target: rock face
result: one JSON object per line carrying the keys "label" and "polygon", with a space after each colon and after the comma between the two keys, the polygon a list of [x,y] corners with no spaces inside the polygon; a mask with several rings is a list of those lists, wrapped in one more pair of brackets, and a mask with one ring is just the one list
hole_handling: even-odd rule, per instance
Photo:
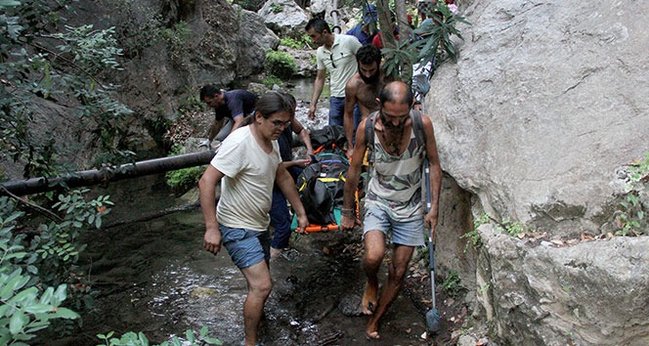
{"label": "rock face", "polygon": [[262,72],[266,51],[277,47],[279,38],[263,26],[263,20],[254,13],[231,5],[226,0],[204,1],[172,0],[153,1],[115,2],[101,0],[96,2],[80,2],[75,8],[80,15],[75,19],[81,22],[100,22],[103,27],[116,26],[127,55],[123,61],[126,72],[115,76],[124,89],[119,91],[129,99],[127,104],[137,112],[149,115],[154,112],[167,116],[175,113],[182,98],[193,96],[198,90],[187,90],[210,82],[225,86],[238,79]]}
{"label": "rock face", "polygon": [[[238,37],[239,57],[237,64],[237,74],[241,76],[249,76],[256,73],[259,73],[265,60],[266,50],[277,49],[280,39],[269,29],[264,29],[264,19],[255,13],[249,11],[241,10],[240,15],[240,28]],[[262,65],[258,65],[261,61]]]}
{"label": "rock face", "polygon": [[[166,123],[177,116],[181,107],[196,107],[198,90],[203,84],[212,83],[225,87],[263,71],[266,51],[277,48],[280,39],[264,26],[263,19],[253,12],[242,10],[224,0],[205,1],[197,0],[154,0],[120,1],[98,0],[74,2],[62,17],[69,19],[66,25],[75,26],[90,24],[98,30],[114,27],[118,44],[124,53],[118,60],[124,70],[107,72],[92,77],[101,83],[118,85],[116,98],[134,112],[133,117],[124,121],[124,130],[116,140],[128,143],[130,149],[135,151],[154,150],[158,144],[154,140]],[[88,132],[92,125],[86,118],[80,121],[75,108],[77,100],[72,97],[68,100],[34,100],[36,133],[50,134],[57,133],[53,138],[56,150],[66,163],[79,168],[89,168],[98,153],[96,141]],[[4,175],[9,178],[21,177],[23,162],[2,162]],[[39,136],[34,139],[39,146],[48,142],[47,136]],[[57,44],[49,39],[41,43],[45,46]],[[67,131],[50,131],[61,127]]]}
{"label": "rock face", "polygon": [[292,0],[268,0],[258,12],[258,15],[263,18],[266,25],[269,28],[279,35],[286,35],[294,37],[300,37],[305,33],[304,29],[309,19],[308,13],[301,8]]}
{"label": "rock face", "polygon": [[484,210],[497,218],[518,220],[558,235],[571,235],[586,230],[598,233],[602,217],[613,193],[616,168],[641,157],[647,149],[645,138],[649,138],[649,103],[645,100],[649,94],[649,36],[644,33],[649,7],[640,2],[545,2],[510,0],[475,0],[463,13],[472,24],[461,28],[465,41],[460,49],[461,57],[457,64],[449,63],[442,65],[433,78],[431,91],[425,101],[425,107],[433,117],[443,169],[456,179],[460,186],[476,195]]}
{"label": "rock face", "polygon": [[[460,48],[460,61],[443,64],[434,74],[424,107],[433,118],[442,167],[471,198],[472,215],[485,211],[499,221],[514,220],[547,235],[533,241],[511,237],[484,224],[479,230],[483,244],[477,257],[467,256],[466,261],[475,259],[476,275],[472,276],[469,266],[443,258],[440,264],[458,270],[468,288],[474,282],[479,309],[475,314],[486,319],[497,341],[517,345],[649,345],[649,302],[648,239],[619,237],[581,242],[575,236],[586,231],[596,235],[616,230],[612,217],[625,174],[623,168],[649,150],[645,142],[649,135],[649,55],[649,37],[644,33],[649,7],[640,2],[544,2],[509,0],[473,0],[463,13],[472,25],[460,28],[465,39]],[[440,253],[459,251],[462,241],[453,242],[462,218],[460,213],[454,217],[459,223],[440,224],[440,239],[449,239]],[[549,239],[574,239],[558,246]],[[646,207],[646,187],[639,195]]]}
{"label": "rock face", "polygon": [[560,248],[548,241],[536,246],[527,245],[522,241],[494,231],[492,227],[485,225],[479,229],[484,245],[478,261],[477,280],[477,295],[485,310],[486,316],[497,336],[513,344],[528,345],[649,345],[649,297],[646,293],[649,286],[649,252],[649,238],[629,238],[619,237],[608,240],[597,240]]}

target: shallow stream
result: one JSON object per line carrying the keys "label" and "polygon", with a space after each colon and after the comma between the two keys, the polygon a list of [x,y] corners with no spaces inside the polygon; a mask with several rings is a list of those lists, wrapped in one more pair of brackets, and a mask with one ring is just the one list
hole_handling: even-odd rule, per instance
{"label": "shallow stream", "polygon": [[[243,338],[243,323],[242,308],[247,289],[245,279],[231,261],[225,250],[215,256],[202,249],[204,226],[201,212],[197,207],[156,217],[150,217],[158,212],[197,202],[197,194],[179,198],[166,187],[163,174],[113,183],[107,187],[98,187],[93,191],[99,194],[110,194],[116,205],[106,221],[107,225],[120,223],[120,225],[91,233],[86,240],[88,247],[82,257],[83,270],[89,274],[98,292],[93,310],[83,314],[83,326],[81,331],[57,340],[48,340],[47,345],[98,345],[96,334],[114,331],[118,336],[127,331],[143,331],[155,344],[176,336],[182,337],[188,328],[197,330],[206,325],[210,335],[219,338],[226,345],[241,345]],[[401,294],[384,318],[381,330],[382,339],[379,343],[365,340],[366,317],[359,315],[360,298],[364,285],[364,277],[359,260],[362,246],[359,231],[292,236],[290,249],[271,262],[271,272],[274,282],[273,290],[265,308],[265,319],[261,328],[261,340],[264,345],[428,345],[429,341],[420,337],[425,331],[424,315],[405,294]],[[310,129],[320,128],[326,124],[327,105],[321,97],[317,120],[307,120],[307,105],[303,102],[298,105],[297,118]],[[312,81],[298,81],[293,92],[298,100],[309,99]]]}
{"label": "shallow stream", "polygon": [[[223,341],[225,345],[239,345],[243,339],[242,307],[246,292],[246,284],[242,274],[232,263],[225,250],[215,256],[201,249],[204,226],[200,209],[166,215],[149,221],[133,223],[96,232],[87,238],[88,247],[83,256],[84,265],[99,292],[93,311],[83,314],[83,329],[74,335],[46,344],[97,345],[96,334],[114,331],[119,335],[127,331],[143,331],[154,343],[162,342],[174,335],[183,336],[186,329],[207,326],[211,335]],[[360,239],[359,234],[337,232],[292,237],[290,250],[271,262],[274,287],[265,309],[265,321],[260,332],[264,345],[345,345],[366,343],[364,336],[365,317],[357,315],[364,279],[358,258]],[[110,193],[117,203],[106,224],[119,220],[137,220],[157,211],[170,208],[187,202],[177,198],[162,185],[163,176],[152,176],[112,184],[109,189],[97,193]],[[419,338],[425,328],[423,317],[407,297],[401,296],[386,316],[382,329],[383,345],[426,345],[426,340]]]}

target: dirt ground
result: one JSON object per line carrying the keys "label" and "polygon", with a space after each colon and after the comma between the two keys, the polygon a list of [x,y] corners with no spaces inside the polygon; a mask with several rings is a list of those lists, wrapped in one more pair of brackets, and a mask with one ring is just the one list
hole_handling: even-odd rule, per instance
{"label": "dirt ground", "polygon": [[[464,302],[465,289],[451,292],[443,288],[444,277],[436,277],[436,307],[441,317],[439,332],[433,335],[427,335],[424,339],[419,334],[419,339],[430,345],[456,345],[460,334],[459,332],[469,313],[468,308]],[[412,259],[400,296],[410,301],[415,309],[420,315],[424,325],[426,313],[432,308],[430,273],[428,266],[427,253],[422,249],[418,249]],[[353,252],[353,256],[360,262],[363,251],[360,239],[355,239],[346,246],[345,251]],[[390,257],[388,252],[383,267],[389,263]],[[396,302],[390,309],[401,309]],[[408,335],[409,331],[405,330],[401,331]],[[388,312],[386,319],[390,317]]]}

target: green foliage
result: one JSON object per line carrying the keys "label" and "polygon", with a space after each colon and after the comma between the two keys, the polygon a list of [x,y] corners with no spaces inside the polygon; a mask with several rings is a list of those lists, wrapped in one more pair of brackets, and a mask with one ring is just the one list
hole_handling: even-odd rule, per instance
{"label": "green foliage", "polygon": [[[191,346],[214,345],[222,345],[223,343],[218,339],[209,336],[207,328],[204,325],[200,330],[197,336],[193,330],[186,330],[184,341],[175,336],[169,341],[165,341],[157,346]],[[127,332],[120,337],[113,337],[114,333],[112,331],[106,334],[100,334],[96,336],[105,343],[96,346],[149,346],[150,344],[146,336],[142,333]]]}
{"label": "green foliage", "polygon": [[645,177],[649,174],[649,152],[646,152],[643,158],[629,168],[630,178],[631,183],[637,183],[641,181]]}
{"label": "green foliage", "polygon": [[280,39],[280,45],[295,49],[311,49],[310,44],[311,41],[308,35],[304,35],[297,38],[289,37],[284,37]]}
{"label": "green foliage", "polygon": [[437,2],[426,9],[432,20],[425,23],[414,30],[414,36],[410,41],[402,39],[396,49],[382,48],[384,59],[383,69],[387,80],[402,80],[411,78],[411,67],[415,62],[425,65],[429,62],[433,63],[430,70],[431,74],[443,62],[450,59],[456,61],[459,54],[456,46],[452,40],[453,35],[462,39],[461,32],[455,27],[459,22],[468,23],[463,17],[452,13],[444,2]]}
{"label": "green foliage", "polygon": [[270,5],[270,9],[272,13],[276,13],[274,14],[280,13],[284,10],[284,6],[280,4],[274,3]]}
{"label": "green foliage", "polygon": [[382,52],[384,59],[383,67],[384,75],[387,80],[400,80],[403,75],[411,74],[407,72],[403,69],[407,69],[411,68],[412,64],[415,60],[415,54],[412,50],[408,49],[405,45],[401,44],[396,49],[384,48],[383,47]]}
{"label": "green foliage", "polygon": [[[166,184],[177,191],[186,191],[186,190],[196,186],[205,169],[204,165],[203,166],[190,167],[167,172],[166,175]],[[169,153],[172,156],[183,154],[183,148],[179,145],[174,145]]]}
{"label": "green foliage", "polygon": [[454,297],[458,297],[460,294],[463,288],[461,285],[461,279],[456,271],[451,270],[448,274],[444,281],[442,282],[441,287],[446,291],[449,296]]}
{"label": "green foliage", "polygon": [[165,28],[161,30],[161,36],[168,44],[171,61],[178,65],[182,65],[182,58],[181,58],[186,50],[187,43],[192,33],[187,23],[183,21],[180,21],[173,26],[173,28]]}
{"label": "green foliage", "polygon": [[501,228],[504,228],[504,231],[508,234],[516,237],[523,234],[527,232],[527,231],[525,227],[522,223],[509,220],[505,220],[503,223]]}
{"label": "green foliage", "polygon": [[45,214],[54,221],[44,223],[32,222],[39,218],[21,211],[14,202],[6,197],[0,197],[0,300],[3,304],[0,311],[0,345],[6,344],[7,340],[26,341],[35,337],[35,332],[50,327],[50,319],[74,319],[78,317],[76,313],[61,306],[68,294],[66,286],[77,287],[73,301],[84,298],[82,295],[87,293],[82,282],[82,276],[74,271],[80,252],[86,247],[77,240],[81,231],[101,227],[102,217],[111,211],[108,207],[112,205],[108,196],[100,196],[93,200],[87,201],[82,197],[88,190],[78,190],[67,194],[59,195],[52,207],[63,216],[57,217],[52,211]]}
{"label": "green foliage", "polygon": [[78,67],[91,74],[98,74],[108,69],[121,69],[121,68],[115,57],[122,55],[122,50],[117,47],[117,41],[114,36],[115,32],[115,28],[110,28],[103,30],[95,30],[92,25],[84,25],[77,27],[69,26],[65,25],[66,32],[52,34],[46,36],[60,40],[62,44],[57,45],[58,50],[63,53],[68,53],[73,56],[72,61]]}
{"label": "green foliage", "polygon": [[261,81],[266,87],[271,88],[275,85],[279,85],[279,86],[283,85],[283,81],[279,78],[276,76],[272,75],[268,75]]}
{"label": "green foliage", "polygon": [[169,186],[174,189],[179,190],[186,190],[190,188],[195,187],[198,181],[202,175],[205,169],[203,166],[198,166],[196,167],[190,167],[168,172],[166,174],[166,181]]}
{"label": "green foliage", "polygon": [[469,239],[465,247],[465,252],[470,244],[472,246],[476,249],[482,247],[482,241],[480,236],[478,232],[478,229],[481,225],[489,223],[491,219],[488,214],[484,212],[474,219],[473,224],[473,229],[467,232],[459,238]]}
{"label": "green foliage", "polygon": [[111,211],[110,207],[114,204],[109,200],[109,196],[100,196],[88,202],[84,197],[88,189],[71,191],[71,193],[58,195],[52,207],[62,215],[60,219],[37,225],[37,234],[29,241],[29,251],[38,258],[34,263],[38,268],[40,280],[46,283],[54,285],[71,280],[75,283],[80,283],[79,278],[84,276],[75,272],[79,255],[85,248],[85,244],[80,243],[79,238],[82,232],[100,228],[104,217]]}
{"label": "green foliage", "polygon": [[34,247],[29,245],[25,235],[16,231],[19,222],[26,214],[16,209],[16,205],[6,197],[0,197],[0,303],[0,345],[13,344],[22,344],[36,336],[35,332],[48,328],[52,319],[78,319],[78,314],[61,306],[67,296],[65,283],[56,284],[56,289],[40,279],[41,269],[43,262],[34,251]]}
{"label": "green foliage", "polygon": [[463,40],[463,38],[456,25],[460,22],[469,24],[462,16],[453,14],[445,3],[438,2],[434,5],[427,9],[430,21],[424,22],[414,32],[420,39],[414,41],[407,49],[417,52],[416,61],[424,64],[428,62],[434,62],[434,68],[443,62],[447,60],[457,61],[458,55],[457,48],[451,39],[453,35]]}
{"label": "green foliage", "polygon": [[290,37],[285,37],[280,39],[280,45],[295,49],[299,49],[303,48],[298,41]]}
{"label": "green foliage", "polygon": [[[24,164],[24,177],[56,174],[62,167],[55,153],[61,151],[55,139],[58,134],[36,130],[34,124],[45,103],[55,103],[76,110],[81,127],[85,127],[92,135],[92,144],[106,153],[105,157],[119,157],[127,151],[119,147],[129,130],[123,119],[133,112],[114,98],[115,86],[100,81],[111,72],[121,70],[117,59],[121,53],[116,41],[114,28],[96,30],[90,25],[72,26],[60,24],[66,20],[58,14],[66,10],[70,1],[62,0],[57,2],[33,1],[5,1],[0,5],[4,10],[4,15],[0,16],[0,74],[5,82],[0,90],[0,158]],[[62,32],[55,32],[59,28],[63,28]]]}
{"label": "green foliage", "polygon": [[616,220],[616,224],[618,225],[618,229],[615,234],[621,236],[625,236],[646,234],[649,225],[646,219],[646,214],[638,196],[638,193],[634,191],[626,195],[624,200],[620,203],[620,207],[617,213]]}
{"label": "green foliage", "polygon": [[266,52],[265,68],[267,73],[276,76],[280,78],[289,78],[297,72],[297,66],[292,56],[286,52],[278,51],[271,51]]}
{"label": "green foliage", "polygon": [[646,214],[649,207],[649,187],[646,183],[649,172],[649,151],[644,157],[631,165],[628,170],[629,180],[626,185],[626,191],[614,215],[617,228],[616,235],[625,236],[636,236],[649,234],[649,221]]}

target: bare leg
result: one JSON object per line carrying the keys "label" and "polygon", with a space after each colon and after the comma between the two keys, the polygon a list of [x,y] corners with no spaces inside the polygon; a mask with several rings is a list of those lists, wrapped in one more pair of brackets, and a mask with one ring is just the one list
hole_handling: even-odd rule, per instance
{"label": "bare leg", "polygon": [[380,320],[397,296],[401,288],[407,268],[413,253],[414,247],[409,246],[395,245],[392,263],[389,267],[388,281],[383,288],[374,313],[369,320],[366,329],[366,334],[368,338],[375,339],[379,339],[378,329]]}
{"label": "bare leg", "polygon": [[269,268],[266,262],[263,261],[250,267],[241,270],[247,280],[248,292],[244,304],[243,313],[244,317],[245,345],[250,346],[255,345],[257,341],[257,335],[259,323],[263,314],[263,310],[265,302],[271,292],[272,284]]}
{"label": "bare leg", "polygon": [[363,266],[367,279],[366,285],[361,304],[361,312],[366,315],[371,315],[376,307],[377,306],[378,292],[379,287],[377,274],[383,260],[385,252],[385,241],[384,234],[379,231],[370,231],[365,234],[364,243],[365,251],[363,261]]}

